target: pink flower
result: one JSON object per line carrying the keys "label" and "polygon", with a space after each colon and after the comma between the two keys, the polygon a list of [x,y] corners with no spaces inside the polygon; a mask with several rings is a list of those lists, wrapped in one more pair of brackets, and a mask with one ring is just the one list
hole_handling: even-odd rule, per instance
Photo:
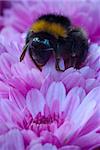
{"label": "pink flower", "polygon": [[0,36],[0,42],[1,40],[0,49],[1,53],[0,58],[0,123],[0,147],[2,150],[6,149],[15,150],[27,150],[36,149],[44,150],[48,149],[59,150],[69,150],[92,149],[100,146],[100,122],[99,118],[100,108],[100,103],[99,99],[100,95],[100,66],[99,62],[100,54],[100,46],[97,44],[91,44],[88,56],[85,62],[83,67],[79,70],[72,68],[67,69],[65,72],[61,73],[57,72],[55,69],[53,60],[50,60],[43,68],[41,73],[34,65],[27,54],[23,62],[19,63],[19,57],[21,53],[24,41],[25,35],[18,32],[14,29],[10,27],[2,29]]}
{"label": "pink flower", "polygon": [[[2,20],[0,24],[1,26],[5,26],[0,33],[0,150],[62,150],[91,150],[95,149],[100,148],[100,78],[100,44],[99,46],[100,38],[100,27],[99,4],[99,0],[83,0],[80,2],[77,0],[63,0],[49,1],[45,0],[41,1],[26,1],[23,0],[15,2],[11,1],[12,6],[9,10],[4,10],[4,16],[0,18]],[[51,12],[57,13],[61,13],[68,16],[72,19],[73,24],[80,25],[85,28],[89,35],[91,41],[93,41],[90,46],[88,55],[81,69],[77,70],[72,67],[68,69],[64,72],[57,72],[55,69],[54,60],[51,58],[43,68],[41,73],[33,63],[27,53],[24,60],[21,62],[19,62],[19,58],[21,54],[23,45],[25,41],[26,31],[35,19],[42,14]],[[61,66],[63,67],[63,62],[61,62]]]}

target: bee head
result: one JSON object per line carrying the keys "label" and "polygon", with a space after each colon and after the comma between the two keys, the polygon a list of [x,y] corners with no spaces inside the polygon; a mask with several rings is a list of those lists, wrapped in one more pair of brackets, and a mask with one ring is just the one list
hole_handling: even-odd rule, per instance
{"label": "bee head", "polygon": [[29,45],[29,49],[28,47],[30,55],[32,59],[36,61],[36,63],[42,66],[48,61],[51,55],[53,50],[54,50],[54,44],[55,46],[54,41],[55,41],[54,37],[47,33],[43,32],[38,32],[40,33],[35,33],[31,40],[30,39]]}

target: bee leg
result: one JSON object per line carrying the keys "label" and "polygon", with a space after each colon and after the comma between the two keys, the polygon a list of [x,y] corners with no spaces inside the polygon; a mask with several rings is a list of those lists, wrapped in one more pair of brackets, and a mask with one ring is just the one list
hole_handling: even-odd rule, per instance
{"label": "bee leg", "polygon": [[55,51],[53,51],[53,55],[55,59],[55,67],[57,71],[59,71],[64,72],[65,70],[66,69],[61,69],[59,65],[60,61],[61,58],[60,58],[59,54],[55,53]]}
{"label": "bee leg", "polygon": [[66,59],[64,59],[64,66],[66,70],[68,66],[67,67],[68,63],[68,60]]}
{"label": "bee leg", "polygon": [[68,61],[68,65],[67,66],[68,68],[72,67],[76,68],[76,61],[77,61],[76,57],[70,57]]}
{"label": "bee leg", "polygon": [[76,65],[76,61],[77,62],[76,58],[74,58],[73,66],[75,69]]}
{"label": "bee leg", "polygon": [[72,65],[72,58],[69,58],[67,67],[70,68]]}
{"label": "bee leg", "polygon": [[60,58],[56,58],[55,67],[57,71],[59,71],[64,72],[65,70],[66,69],[61,69],[59,65],[60,61]]}
{"label": "bee leg", "polygon": [[79,59],[78,61],[77,59],[75,67],[76,69],[80,69],[82,65],[82,63]]}
{"label": "bee leg", "polygon": [[24,58],[27,50],[28,44],[28,43],[23,47],[23,51],[20,57],[20,63]]}
{"label": "bee leg", "polygon": [[71,66],[75,68],[76,68],[76,65],[77,61],[76,57],[72,57],[72,59]]}

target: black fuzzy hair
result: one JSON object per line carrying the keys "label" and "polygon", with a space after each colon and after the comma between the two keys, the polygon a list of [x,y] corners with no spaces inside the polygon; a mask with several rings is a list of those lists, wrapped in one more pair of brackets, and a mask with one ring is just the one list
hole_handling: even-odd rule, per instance
{"label": "black fuzzy hair", "polygon": [[38,18],[38,20],[43,20],[47,21],[51,23],[57,23],[66,28],[67,28],[71,26],[71,22],[68,17],[62,16],[63,15],[49,14],[45,14],[47,15],[43,15]]}

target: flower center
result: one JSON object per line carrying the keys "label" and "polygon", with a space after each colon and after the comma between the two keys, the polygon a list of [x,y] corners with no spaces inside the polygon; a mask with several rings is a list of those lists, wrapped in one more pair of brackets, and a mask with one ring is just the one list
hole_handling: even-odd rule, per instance
{"label": "flower center", "polygon": [[50,116],[45,117],[44,115],[41,115],[41,113],[37,113],[39,114],[31,121],[34,123],[39,125],[42,124],[51,124],[53,122],[53,118]]}
{"label": "flower center", "polygon": [[52,115],[45,116],[43,115],[39,112],[35,118],[31,120],[33,121],[30,123],[34,123],[38,125],[43,124],[50,124],[54,122],[58,123],[57,124],[61,121],[59,115],[54,114],[51,116]]}
{"label": "flower center", "polygon": [[33,130],[37,132],[40,132],[42,130],[46,130],[44,129],[51,131],[51,126],[55,124],[58,128],[64,121],[64,118],[59,116],[60,115],[56,115],[56,114],[46,116],[41,114],[41,112],[39,112],[34,119],[31,115],[29,119],[28,117],[28,120],[26,128],[29,129]]}

